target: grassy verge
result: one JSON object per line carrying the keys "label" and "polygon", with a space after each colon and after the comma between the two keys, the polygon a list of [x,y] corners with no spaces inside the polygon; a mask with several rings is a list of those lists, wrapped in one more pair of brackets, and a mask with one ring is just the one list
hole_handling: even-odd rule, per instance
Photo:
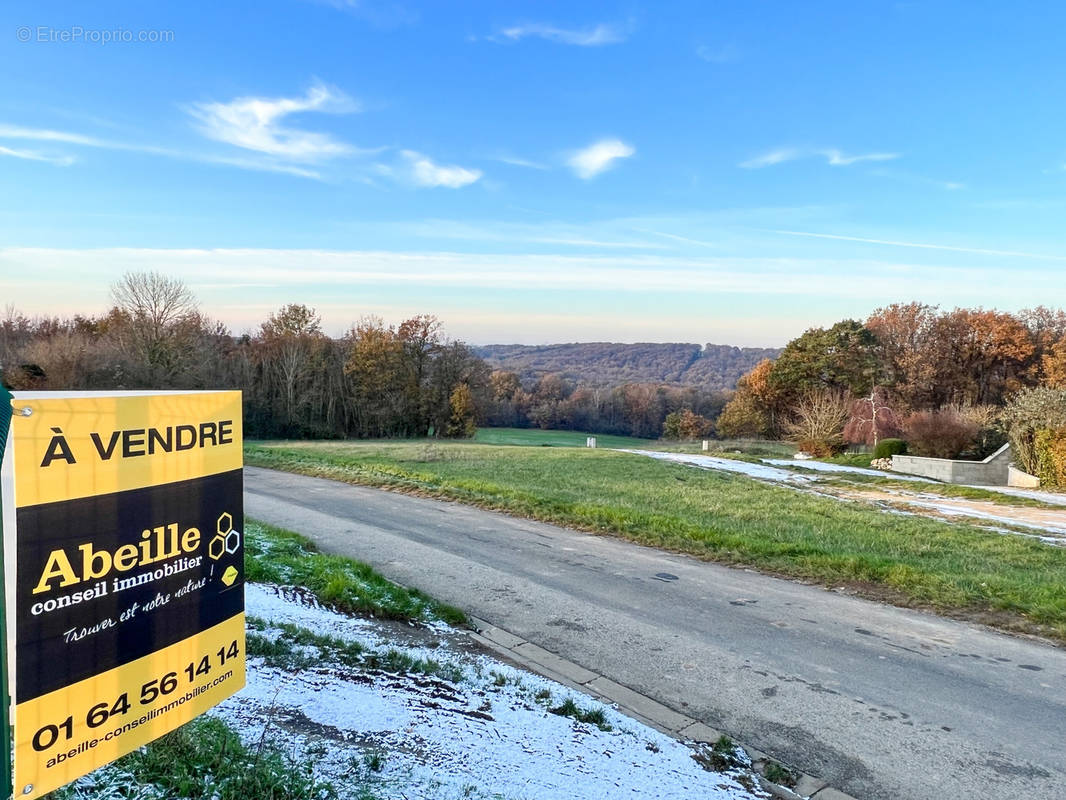
{"label": "grassy verge", "polygon": [[302,586],[310,591],[324,604],[346,613],[372,616],[383,619],[429,622],[439,620],[455,625],[465,624],[468,620],[462,611],[437,601],[418,591],[396,585],[375,572],[370,566],[347,558],[319,553],[312,542],[300,534],[246,518],[246,576],[249,581]]}
{"label": "grassy verge", "polygon": [[141,800],[163,800],[167,798],[186,798],[193,800],[330,800],[338,795],[333,785],[316,777],[312,763],[305,759],[297,759],[264,740],[254,747],[244,745],[235,731],[218,718],[201,717],[72,784],[48,795],[49,800],[87,800],[91,798],[137,798]]}
{"label": "grassy verge", "polygon": [[758,482],[742,476],[702,470],[611,451],[492,447],[442,443],[427,457],[422,444],[294,443],[253,443],[245,449],[249,464],[462,501],[561,524],[620,535],[631,540],[729,564],[751,565],[768,572],[837,586],[843,584],[863,594],[902,605],[926,607],[995,624],[1008,629],[1038,632],[1066,642],[1066,550],[1027,540],[985,532],[973,526],[883,513],[864,504],[843,502]]}

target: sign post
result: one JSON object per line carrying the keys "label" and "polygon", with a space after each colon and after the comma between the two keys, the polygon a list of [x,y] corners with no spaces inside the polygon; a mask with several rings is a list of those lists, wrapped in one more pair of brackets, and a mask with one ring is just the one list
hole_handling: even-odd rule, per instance
{"label": "sign post", "polygon": [[[0,608],[0,745],[3,749],[3,757],[0,761],[0,797],[6,799],[12,796],[11,730],[9,708],[10,703],[8,675],[8,647],[6,617],[6,574],[3,547],[0,545],[0,599],[3,599],[3,608]],[[5,455],[7,451],[12,410],[12,396],[4,386],[0,383],[0,468],[6,464]],[[5,507],[6,499],[0,491],[0,543],[3,542]],[[4,482],[0,477],[0,489]]]}
{"label": "sign post", "polygon": [[42,796],[184,724],[244,686],[243,505],[241,403],[239,392],[125,393],[15,393],[3,475],[5,607],[9,647],[13,647],[14,793],[28,800]]}

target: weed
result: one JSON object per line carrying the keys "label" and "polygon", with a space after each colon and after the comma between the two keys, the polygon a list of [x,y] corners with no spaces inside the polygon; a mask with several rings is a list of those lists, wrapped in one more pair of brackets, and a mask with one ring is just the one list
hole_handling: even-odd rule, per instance
{"label": "weed", "polygon": [[377,773],[383,771],[385,764],[385,755],[382,750],[373,749],[364,754],[362,761],[364,768],[371,773]]}
{"label": "weed", "polygon": [[570,717],[580,722],[595,725],[601,730],[607,732],[613,729],[606,720],[606,716],[602,708],[581,709],[572,698],[567,698],[561,705],[549,709],[550,713],[560,716]]}
{"label": "weed", "polygon": [[790,788],[794,788],[799,778],[798,774],[778,762],[770,760],[766,765],[764,771],[764,776],[770,781],[779,785]]}
{"label": "weed", "polygon": [[274,639],[255,633],[247,633],[246,638],[246,652],[248,656],[263,658],[266,664],[289,672],[302,670],[317,663],[317,659],[311,658],[308,654],[298,651],[293,647],[293,643],[282,638]]}
{"label": "weed", "polygon": [[724,772],[739,769],[746,765],[736,746],[728,736],[722,736],[710,747],[703,746],[693,754],[694,760],[706,769],[715,772]]}

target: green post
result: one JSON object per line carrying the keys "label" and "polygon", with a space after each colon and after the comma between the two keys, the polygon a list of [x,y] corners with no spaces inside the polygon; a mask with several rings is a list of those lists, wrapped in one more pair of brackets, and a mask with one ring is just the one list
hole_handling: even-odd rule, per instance
{"label": "green post", "polygon": [[[0,796],[6,799],[12,797],[12,750],[9,708],[6,620],[6,586],[4,578],[3,529],[3,508],[2,493],[0,493],[0,738],[4,756],[0,760]],[[0,383],[0,463],[2,463],[12,416],[12,395]]]}

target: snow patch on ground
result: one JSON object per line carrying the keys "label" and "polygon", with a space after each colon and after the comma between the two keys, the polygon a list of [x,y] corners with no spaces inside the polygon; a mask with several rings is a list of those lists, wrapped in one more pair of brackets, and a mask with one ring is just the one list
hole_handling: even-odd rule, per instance
{"label": "snow patch on ground", "polygon": [[[620,451],[687,465],[736,473],[759,479],[777,482],[798,483],[811,481],[809,476],[763,464],[711,456],[630,449],[625,449]],[[804,462],[804,466],[808,466],[810,462]]]}
{"label": "snow patch on ground", "polygon": [[1066,506],[1066,494],[1052,492],[1039,490],[1034,490],[1011,487],[993,486],[970,486],[967,488],[983,489],[1007,495],[1032,499],[1055,505]]}
{"label": "snow patch on ground", "polygon": [[[1036,523],[1022,520],[1008,514],[994,513],[975,508],[970,505],[964,506],[952,504],[948,501],[938,498],[932,498],[927,495],[920,495],[915,497],[901,497],[900,501],[910,505],[929,509],[947,516],[975,518],[1037,530],[1045,531],[1058,534],[1066,534],[1066,526],[1050,522]],[[1060,545],[1065,543],[1061,537],[1038,536],[1041,540]]]}
{"label": "snow patch on ground", "polygon": [[927,478],[869,468],[857,467],[813,460],[805,460],[798,464],[792,459],[762,459],[766,463],[777,465],[798,467],[802,469],[830,473],[844,473],[859,474],[896,480],[927,483],[935,482]]}
{"label": "snow patch on ground", "polygon": [[[791,459],[763,459],[761,464],[710,456],[630,449],[625,452],[706,469],[720,470],[744,475],[759,480],[788,485],[800,490],[814,491],[839,500],[856,499],[845,494],[818,492],[817,475],[779,468],[789,466],[821,473],[853,473],[926,484],[938,483],[922,477],[809,460],[798,463]],[[976,524],[980,520],[1041,531],[1046,535],[1032,535],[993,526],[982,526],[997,533],[1009,533],[1036,538],[1046,543],[1062,546],[1066,543],[1066,519],[1061,523],[1045,514],[1039,519],[1025,519],[1025,513],[987,501],[968,502],[939,497],[916,489],[915,493],[894,491],[889,492],[897,502]],[[982,486],[977,488],[1024,497],[1030,497],[1066,507],[1066,495],[1004,487]],[[921,515],[919,511],[910,512],[900,509],[893,509],[897,513]],[[871,492],[855,492],[860,499]]]}
{"label": "snow patch on ground", "polygon": [[[744,800],[768,795],[744,788],[736,779],[750,780],[749,772],[708,772],[693,759],[694,749],[645,726],[588,697],[472,650],[467,635],[453,630],[410,628],[424,645],[396,647],[395,625],[341,615],[271,586],[246,585],[246,613],[275,623],[288,622],[373,649],[399,649],[413,656],[457,665],[463,677],[457,684],[427,676],[373,673],[326,662],[293,674],[265,664],[262,658],[248,659],[248,687],[213,711],[235,726],[248,743],[260,740],[266,720],[284,742],[293,742],[320,759],[317,773],[333,781],[344,794],[346,774],[351,798],[359,781],[368,781],[376,796],[407,799],[492,798],[543,800],[601,800],[605,798]],[[609,731],[548,712],[570,697],[581,709],[602,709]],[[367,753],[383,753],[381,769],[366,769]]]}

